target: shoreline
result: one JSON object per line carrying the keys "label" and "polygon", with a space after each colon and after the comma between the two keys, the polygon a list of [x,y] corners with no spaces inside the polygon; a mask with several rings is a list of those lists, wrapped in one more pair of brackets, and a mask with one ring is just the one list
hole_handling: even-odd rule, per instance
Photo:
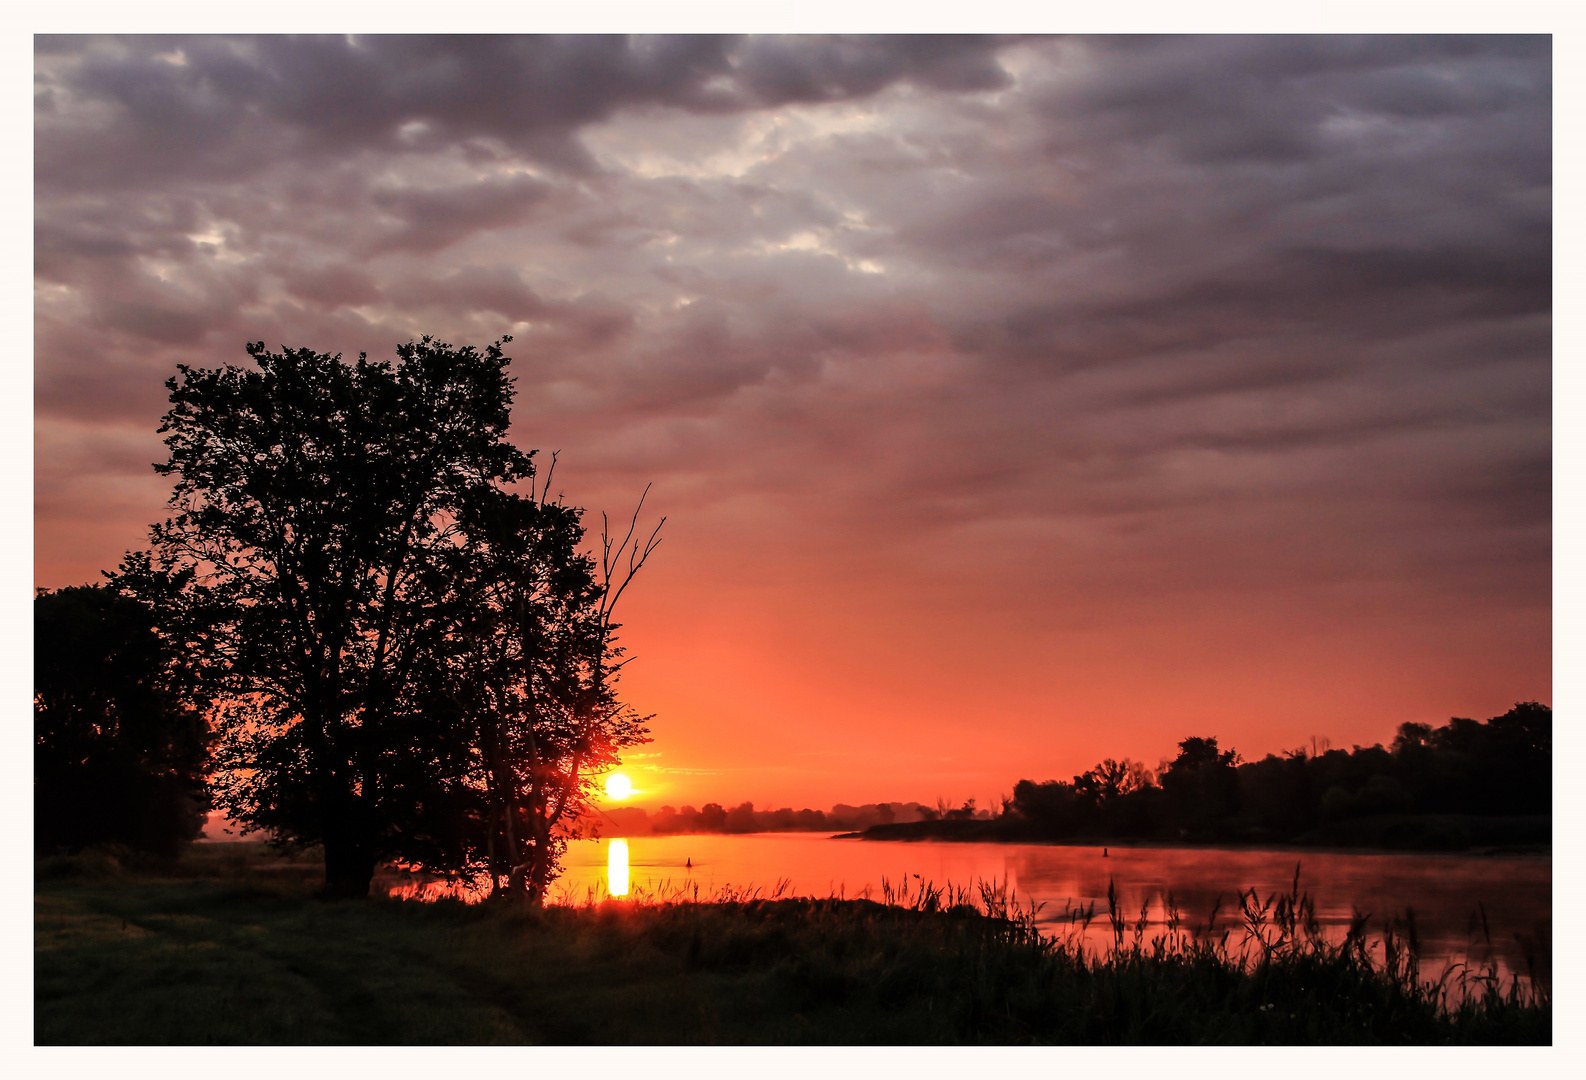
{"label": "shoreline", "polygon": [[1463,849],[1428,848],[1262,842],[1244,842],[1229,840],[1183,841],[1100,838],[1066,838],[1062,839],[1018,838],[1009,839],[983,836],[919,835],[911,836],[869,836],[862,832],[832,834],[828,839],[876,842],[965,844],[982,843],[1008,846],[1023,845],[1046,847],[1181,850],[1261,851],[1274,853],[1409,856],[1438,856],[1454,858],[1488,858],[1492,857],[1552,859],[1552,845],[1485,846]]}
{"label": "shoreline", "polygon": [[1479,817],[1474,815],[1382,815],[1330,823],[1292,838],[1244,835],[1204,835],[1173,838],[1080,833],[1069,836],[1042,835],[1021,822],[1004,823],[998,820],[936,821],[880,825],[836,835],[832,838],[876,841],[1017,844],[1076,847],[1167,848],[1289,852],[1335,852],[1343,854],[1392,854],[1535,857],[1552,858],[1552,816]]}

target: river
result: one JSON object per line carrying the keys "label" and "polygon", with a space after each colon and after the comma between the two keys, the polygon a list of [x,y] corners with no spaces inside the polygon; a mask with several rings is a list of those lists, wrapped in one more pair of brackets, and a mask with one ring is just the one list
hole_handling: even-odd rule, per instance
{"label": "river", "polygon": [[580,903],[616,895],[707,899],[731,890],[758,890],[758,895],[881,897],[883,883],[971,887],[980,882],[1004,882],[1021,903],[1038,906],[1037,923],[1052,933],[1080,932],[1069,913],[1095,904],[1096,917],[1082,936],[1093,949],[1108,938],[1107,895],[1111,885],[1131,926],[1146,911],[1145,941],[1165,928],[1171,895],[1187,928],[1204,928],[1220,898],[1217,932],[1230,928],[1232,945],[1241,939],[1238,893],[1254,887],[1260,899],[1290,890],[1298,863],[1298,887],[1314,901],[1316,916],[1330,937],[1341,938],[1355,912],[1371,915],[1368,927],[1379,932],[1385,919],[1412,911],[1422,947],[1422,972],[1435,978],[1452,963],[1494,961],[1503,977],[1535,967],[1543,981],[1550,981],[1552,880],[1549,856],[1494,856],[1166,847],[1086,847],[1022,844],[863,841],[798,832],[739,835],[636,836],[576,841],[569,846],[565,874],[552,888],[552,901]]}

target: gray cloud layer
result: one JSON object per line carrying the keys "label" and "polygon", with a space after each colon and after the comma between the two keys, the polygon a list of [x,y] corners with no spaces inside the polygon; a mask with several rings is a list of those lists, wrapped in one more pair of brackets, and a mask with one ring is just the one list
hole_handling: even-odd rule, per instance
{"label": "gray cloud layer", "polygon": [[[1131,596],[1418,580],[1429,612],[1451,593],[1546,621],[1550,568],[1551,56],[1547,38],[1242,38],[1092,39],[40,39],[37,48],[37,392],[41,534],[135,462],[153,460],[162,381],[176,362],[236,361],[245,339],[380,353],[415,333],[476,342],[515,334],[522,442],[561,449],[594,503],[654,478],[684,547],[712,556],[751,546],[773,577],[808,548],[858,577],[875,565],[984,590],[985,603],[1083,609]],[[61,572],[110,561],[139,538],[128,520],[73,549]]]}

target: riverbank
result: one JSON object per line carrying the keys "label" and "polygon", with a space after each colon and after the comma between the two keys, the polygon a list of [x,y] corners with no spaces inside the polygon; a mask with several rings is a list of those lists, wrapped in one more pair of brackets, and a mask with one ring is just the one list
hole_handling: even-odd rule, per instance
{"label": "riverbank", "polygon": [[1530,855],[1551,855],[1552,839],[1550,816],[1486,817],[1471,815],[1377,815],[1337,821],[1292,837],[1248,828],[1172,838],[1102,833],[1050,834],[1018,819],[941,820],[875,825],[861,831],[839,834],[833,838],[881,841],[929,841],[975,843],[1043,843],[1076,846],[1112,846],[1235,847],[1273,850]]}
{"label": "riverbank", "polygon": [[1109,960],[1091,962],[1035,928],[994,891],[952,895],[921,887],[875,901],[731,898],[711,903],[629,902],[528,911],[510,905],[371,901],[326,903],[313,899],[314,862],[238,850],[198,852],[177,865],[134,872],[94,858],[46,861],[36,886],[35,1037],[39,1043],[936,1043],[1545,1043],[1551,1040],[1551,1007],[1545,1000],[1495,988],[1462,1005],[1416,985],[1404,951],[1394,967],[1362,954],[1303,942],[1303,917],[1282,932],[1284,901],[1266,912],[1267,959],[1241,968],[1231,942],[1196,940],[1185,930],[1154,948],[1119,921],[1119,949]]}

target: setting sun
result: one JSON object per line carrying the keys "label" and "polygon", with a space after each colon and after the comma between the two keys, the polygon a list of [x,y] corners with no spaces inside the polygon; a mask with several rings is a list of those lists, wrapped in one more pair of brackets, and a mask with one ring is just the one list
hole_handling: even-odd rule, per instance
{"label": "setting sun", "polygon": [[629,797],[633,791],[632,783],[625,775],[618,773],[613,773],[606,779],[605,792],[609,798],[620,801]]}

